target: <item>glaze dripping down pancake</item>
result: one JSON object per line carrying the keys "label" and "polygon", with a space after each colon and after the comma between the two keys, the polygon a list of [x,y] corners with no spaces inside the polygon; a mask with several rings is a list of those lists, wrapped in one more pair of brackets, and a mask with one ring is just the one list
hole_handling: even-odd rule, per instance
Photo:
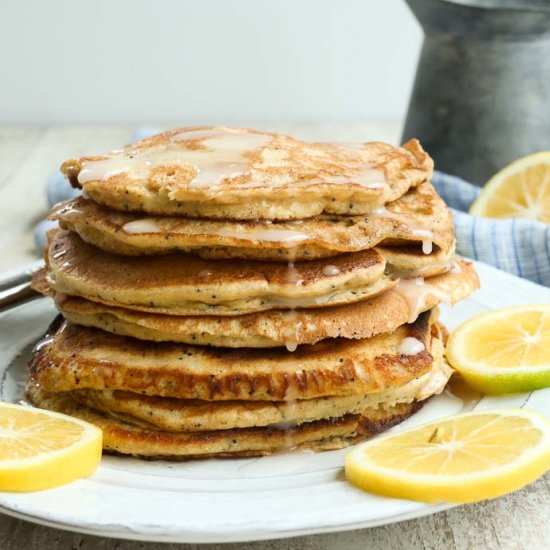
{"label": "glaze dripping down pancake", "polygon": [[118,212],[100,207],[90,200],[79,198],[62,204],[52,213],[62,227],[76,232],[86,241],[105,250],[121,255],[150,255],[177,251],[192,252],[204,258],[244,258],[256,260],[291,261],[330,257],[349,252],[357,252],[379,246],[408,246],[418,251],[438,252],[439,256],[430,260],[436,263],[450,257],[454,251],[454,232],[450,212],[430,183],[423,183],[393,202],[368,214],[359,216],[325,215],[292,222],[281,222],[192,219],[180,217],[154,217]]}
{"label": "glaze dripping down pancake", "polygon": [[408,321],[414,313],[418,314],[436,307],[444,297],[449,304],[453,304],[465,298],[478,287],[478,280],[471,264],[461,261],[454,270],[446,274],[426,279],[424,284],[412,288],[417,293],[403,294],[399,288],[394,288],[375,297],[355,303],[325,308],[288,310],[276,310],[233,316],[213,316],[209,315],[187,316],[167,315],[135,311],[127,308],[111,306],[77,297],[57,294],[51,290],[46,281],[35,279],[35,286],[45,293],[55,297],[56,306],[66,319],[76,324],[97,328],[113,333],[150,341],[169,341],[200,345],[235,348],[266,348],[293,345],[312,344],[330,338],[363,339],[380,333],[391,332]]}

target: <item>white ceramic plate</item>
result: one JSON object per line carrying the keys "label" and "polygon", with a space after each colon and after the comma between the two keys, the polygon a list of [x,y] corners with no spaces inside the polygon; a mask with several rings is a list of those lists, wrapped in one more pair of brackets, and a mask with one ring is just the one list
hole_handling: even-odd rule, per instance
{"label": "white ceramic plate", "polygon": [[[28,494],[0,493],[0,510],[10,515],[60,528],[106,536],[154,541],[201,542],[249,541],[377,526],[429,514],[449,508],[445,503],[436,506],[369,495],[347,484],[342,469],[345,450],[315,454],[298,452],[256,459],[233,459],[197,461],[184,463],[152,462],[105,456],[99,469],[92,477],[52,490]],[[56,312],[49,300],[40,300],[0,315],[0,400],[16,402],[23,398],[26,364],[33,343],[44,331]],[[550,290],[512,276],[482,264],[477,264],[483,288],[453,309],[444,308],[443,320],[450,329],[471,316],[495,308],[526,303],[550,302]],[[550,389],[526,394],[466,402],[448,393],[433,399],[417,414],[392,431],[402,430],[441,417],[472,408],[490,408],[495,406],[530,407],[550,417]]]}

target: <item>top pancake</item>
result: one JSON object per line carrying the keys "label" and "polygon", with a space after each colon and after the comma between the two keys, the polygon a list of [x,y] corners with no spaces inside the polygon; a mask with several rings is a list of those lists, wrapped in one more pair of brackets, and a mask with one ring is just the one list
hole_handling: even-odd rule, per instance
{"label": "top pancake", "polygon": [[[59,220],[61,227],[77,232],[85,241],[115,254],[131,255],[164,254],[179,251],[191,252],[210,259],[238,258],[272,260],[305,260],[334,256],[346,252],[355,252],[378,246],[406,246],[419,252],[423,248],[427,253],[433,248],[448,259],[454,249],[454,233],[450,211],[430,183],[423,183],[393,202],[365,216],[331,216],[325,215],[296,222],[267,223],[260,220],[244,222],[166,217],[145,217],[101,208],[91,201],[81,198],[63,203],[53,211],[52,217]],[[435,262],[446,261],[438,257]]]}
{"label": "top pancake", "polygon": [[60,168],[74,187],[82,187],[93,201],[116,210],[204,218],[289,220],[306,218],[324,213],[341,214],[363,214],[398,198],[410,188],[430,179],[433,169],[433,161],[424,151],[417,140],[411,140],[401,148],[378,142],[348,145],[306,142],[282,135],[237,128],[217,127],[189,127],[165,132],[104,155],[69,159]]}

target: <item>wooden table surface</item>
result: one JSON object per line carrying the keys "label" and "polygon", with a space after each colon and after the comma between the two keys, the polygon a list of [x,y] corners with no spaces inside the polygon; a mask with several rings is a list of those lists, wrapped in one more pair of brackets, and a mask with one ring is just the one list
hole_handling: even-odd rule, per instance
{"label": "wooden table surface", "polygon": [[[0,549],[5,550],[33,550],[90,549],[115,550],[192,549],[237,548],[362,550],[395,549],[537,549],[550,548],[550,474],[527,487],[511,495],[487,502],[459,507],[427,517],[378,528],[247,544],[211,545],[182,545],[133,542],[77,534],[32,524],[0,514]],[[23,127],[0,127],[0,271],[9,270],[39,258],[33,243],[32,228],[46,215],[47,207],[44,189],[47,176],[64,160],[73,155],[101,153],[125,144],[135,128],[119,126],[113,127],[100,126],[92,127],[27,126]],[[285,124],[268,126],[274,130],[288,132],[299,137],[330,141],[353,141],[377,139],[395,142],[399,139],[399,124],[390,122],[341,125]]]}

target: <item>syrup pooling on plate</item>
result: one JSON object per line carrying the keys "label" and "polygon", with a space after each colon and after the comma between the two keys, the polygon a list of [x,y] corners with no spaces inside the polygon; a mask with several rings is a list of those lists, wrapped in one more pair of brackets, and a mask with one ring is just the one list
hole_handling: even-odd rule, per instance
{"label": "syrup pooling on plate", "polygon": [[401,279],[395,289],[407,302],[409,313],[408,323],[414,322],[425,307],[428,297],[435,296],[441,302],[450,306],[451,301],[450,296],[445,292],[426,282],[423,277],[417,277],[412,279]]}

